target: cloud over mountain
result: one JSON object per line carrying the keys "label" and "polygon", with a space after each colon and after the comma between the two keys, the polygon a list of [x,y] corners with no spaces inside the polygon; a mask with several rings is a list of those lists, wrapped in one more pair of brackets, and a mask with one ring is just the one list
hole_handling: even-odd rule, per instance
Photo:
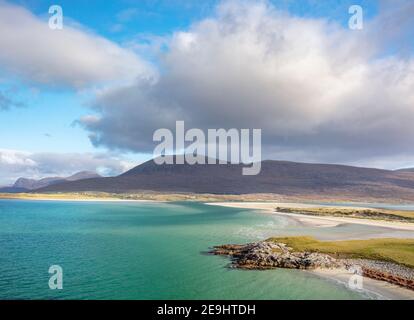
{"label": "cloud over mountain", "polygon": [[[177,120],[184,120],[187,128],[261,128],[263,133],[264,157],[302,161],[348,163],[391,168],[414,162],[414,154],[411,143],[414,132],[414,61],[411,43],[403,40],[412,38],[414,27],[414,2],[408,1],[380,2],[380,12],[373,18],[366,18],[363,31],[355,31],[323,18],[299,17],[277,9],[267,1],[224,1],[219,4],[214,15],[195,22],[191,27],[162,38],[157,66],[157,70],[135,52],[94,33],[65,17],[63,30],[49,30],[47,17],[37,17],[25,8],[0,1],[0,76],[28,85],[45,86],[49,90],[59,87],[74,89],[100,88],[89,92],[92,97],[92,112],[77,121],[88,131],[92,144],[115,150],[151,153],[154,147],[152,136],[155,130],[161,128],[173,129]],[[17,99],[3,90],[0,94],[0,111],[21,104]],[[128,48],[134,48],[134,43],[128,40]]]}
{"label": "cloud over mountain", "polygon": [[0,149],[0,177],[7,177],[7,180],[0,180],[0,185],[10,184],[20,177],[24,177],[37,179],[52,176],[68,176],[80,171],[90,171],[97,172],[103,175],[117,175],[133,167],[136,163],[133,164],[119,157],[112,156],[107,154],[98,154],[86,153],[82,154],[70,153],[63,154],[51,153],[33,153],[15,150]]}
{"label": "cloud over mountain", "polygon": [[198,22],[185,31],[177,32],[170,38],[168,49],[162,55],[158,82],[138,80],[133,84],[101,91],[94,104],[95,115],[81,120],[85,128],[90,131],[92,143],[110,148],[152,152],[152,133],[159,128],[173,128],[176,120],[185,120],[187,128],[262,128],[266,155],[304,161],[354,162],[404,155],[414,158],[411,146],[414,133],[414,57],[384,52],[385,45],[376,36],[392,21],[398,21],[401,14],[414,13],[414,3],[404,2],[404,10],[389,11],[366,23],[364,31],[354,31],[322,19],[301,18],[279,11],[266,2],[227,1],[218,6],[215,16]]}

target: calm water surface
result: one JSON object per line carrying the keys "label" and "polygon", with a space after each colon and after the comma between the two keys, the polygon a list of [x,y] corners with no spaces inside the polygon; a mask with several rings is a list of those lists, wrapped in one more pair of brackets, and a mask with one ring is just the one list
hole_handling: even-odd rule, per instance
{"label": "calm water surface", "polygon": [[[227,243],[242,243],[271,236],[305,234],[317,236],[322,239],[330,239],[339,236],[362,235],[383,231],[385,235],[389,230],[365,226],[345,225],[333,228],[306,228],[294,223],[286,218],[255,211],[204,205],[199,203],[116,203],[0,200],[0,299],[355,299],[368,298],[367,294],[349,290],[344,285],[297,270],[244,271],[225,268],[229,262],[228,258],[203,254],[210,246]],[[49,290],[49,266],[58,264],[63,268],[63,290]]]}

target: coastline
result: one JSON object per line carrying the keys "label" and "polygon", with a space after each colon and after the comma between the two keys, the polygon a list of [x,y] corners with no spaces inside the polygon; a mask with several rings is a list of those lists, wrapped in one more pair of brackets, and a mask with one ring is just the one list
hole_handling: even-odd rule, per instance
{"label": "coastline", "polygon": [[[206,203],[210,205],[220,206],[245,209],[262,210],[273,214],[288,217],[300,223],[311,226],[320,227],[334,227],[345,223],[356,224],[387,228],[403,231],[414,231],[414,223],[407,223],[395,222],[380,220],[374,220],[358,218],[316,216],[301,214],[276,212],[277,207],[313,208],[319,206],[311,204],[268,202],[216,202],[214,203]],[[340,208],[344,208],[346,207],[333,205],[330,207]],[[354,207],[360,209],[366,209],[363,207]],[[413,237],[414,239],[414,232]]]}
{"label": "coastline", "polygon": [[19,200],[42,201],[59,201],[66,202],[64,201],[71,202],[139,202],[143,203],[148,202],[165,202],[161,200],[143,199],[132,199],[112,197],[85,196],[79,195],[80,196],[70,195],[56,195],[56,194],[48,196],[47,194],[43,194],[40,196],[37,194],[10,194],[8,195],[0,194],[0,200]]}
{"label": "coastline", "polygon": [[347,269],[316,269],[314,270],[304,270],[304,271],[327,280],[335,282],[345,287],[350,290],[360,292],[372,299],[387,300],[414,300],[414,291],[385,281],[382,281],[362,276],[363,289],[354,289],[350,288],[349,283],[350,278],[352,275]]}
{"label": "coastline", "polygon": [[[334,227],[345,223],[366,225],[378,227],[388,228],[399,231],[414,231],[413,223],[403,223],[353,218],[331,217],[315,216],[290,213],[282,213],[276,212],[276,207],[290,207],[301,208],[318,207],[318,205],[308,204],[273,202],[217,202],[206,204],[211,205],[253,210],[260,210],[272,214],[287,217],[301,224],[314,227]],[[351,289],[348,284],[349,280],[352,275],[347,269],[331,269],[319,268],[312,270],[302,270],[319,277],[338,283],[351,290],[355,290],[359,291],[368,297],[373,299],[396,300],[414,300],[414,291],[404,287],[382,280],[373,279],[366,276],[362,276],[364,285],[362,290],[356,289]],[[343,207],[333,205],[332,207],[339,208]],[[414,238],[414,232],[413,233],[412,238]],[[371,235],[372,238],[376,235]]]}
{"label": "coastline", "polygon": [[[361,219],[331,217],[305,216],[300,214],[282,213],[276,213],[274,209],[278,206],[291,207],[317,207],[318,205],[312,204],[288,203],[280,202],[216,202],[205,204],[212,205],[255,210],[263,210],[269,213],[273,214],[286,216],[301,223],[318,227],[331,227],[346,223],[341,220],[346,219],[347,223],[352,223],[361,224]],[[149,202],[168,202],[168,201],[144,199],[134,199],[110,197],[77,195],[43,195],[35,194],[33,195],[27,194],[23,196],[7,198],[13,200],[53,201],[94,202],[138,202],[142,203]],[[364,277],[364,288],[367,292],[369,297],[373,297],[379,299],[414,299],[414,291],[389,283]],[[340,283],[346,287],[350,276],[349,272],[337,270],[322,269],[320,270],[303,270],[326,279]],[[388,227],[392,224],[394,229],[401,230],[395,222],[381,221],[373,221],[375,226]],[[339,208],[341,206],[334,206]]]}
{"label": "coastline", "polygon": [[138,202],[142,203],[151,202],[161,202],[163,201],[147,200],[138,200],[130,199],[132,200],[124,199],[120,199],[116,198],[112,199],[96,198],[84,198],[86,199],[78,198],[32,198],[26,197],[28,198],[0,198],[0,200],[19,200],[40,201],[51,201],[56,202],[54,201],[67,202]]}
{"label": "coastline", "polygon": [[308,203],[308,207],[312,203],[318,204],[319,203],[346,203],[355,205],[354,209],[358,206],[364,206],[364,203],[370,203],[402,205],[413,204],[413,202],[408,202],[397,198],[347,197],[330,197],[318,195],[309,195],[291,196],[280,194],[265,194],[261,193],[245,194],[240,195],[232,194],[191,193],[185,192],[166,192],[140,191],[128,193],[94,192],[92,191],[44,193],[36,193],[35,191],[24,193],[0,193],[0,199],[29,199],[33,200],[46,198],[47,200],[52,199],[69,199],[76,200],[79,198],[92,198],[98,201],[102,199],[139,200],[172,201],[188,201],[208,203],[216,202],[235,203],[239,202],[248,203],[278,203],[295,204]]}
{"label": "coastline", "polygon": [[215,246],[208,252],[213,255],[226,256],[230,259],[229,268],[249,270],[295,269],[303,271],[326,280],[333,281],[349,290],[358,292],[370,299],[379,299],[383,300],[394,299],[414,300],[413,279],[414,270],[392,262],[387,262],[364,259],[339,258],[329,254],[316,251],[298,251],[283,241],[283,239],[272,239],[244,244],[227,244]]}
{"label": "coastline", "polygon": [[[207,205],[264,211],[273,214],[289,218],[301,225],[315,227],[335,227],[344,224],[356,224],[393,229],[399,231],[414,231],[414,223],[358,218],[327,216],[319,216],[275,211],[277,207],[294,208],[316,208],[321,206],[316,204],[306,204],[298,202],[283,202],[271,201],[261,202],[257,201],[245,202],[234,201],[223,199],[225,201],[215,201],[215,199],[210,199],[207,195],[200,198],[192,195],[187,196],[175,194],[166,195],[164,194],[157,194],[147,195],[143,194],[136,198],[129,196],[122,196],[87,194],[35,194],[25,193],[23,194],[0,194],[0,200],[19,200],[42,201],[95,202],[132,202],[143,203],[154,202],[194,201],[201,202]],[[350,207],[335,205],[329,205],[329,207],[341,209],[345,209]],[[356,206],[352,208],[363,210],[368,208],[361,206]]]}

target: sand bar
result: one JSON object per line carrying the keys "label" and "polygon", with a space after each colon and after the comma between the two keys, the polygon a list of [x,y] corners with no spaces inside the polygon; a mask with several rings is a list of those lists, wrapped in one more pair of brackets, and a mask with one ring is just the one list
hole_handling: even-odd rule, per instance
{"label": "sand bar", "polygon": [[[355,224],[359,224],[380,227],[393,229],[403,231],[414,231],[414,224],[412,223],[399,222],[376,220],[357,218],[322,216],[316,216],[292,213],[284,213],[276,212],[276,207],[295,208],[310,208],[321,207],[321,205],[304,204],[296,203],[261,202],[216,202],[207,204],[213,205],[237,208],[248,209],[264,210],[271,213],[292,218],[302,223],[308,224],[321,227],[331,227],[342,224],[348,223]],[[350,207],[334,206],[328,206],[341,209]],[[356,209],[367,209],[369,208],[357,207],[352,207]]]}

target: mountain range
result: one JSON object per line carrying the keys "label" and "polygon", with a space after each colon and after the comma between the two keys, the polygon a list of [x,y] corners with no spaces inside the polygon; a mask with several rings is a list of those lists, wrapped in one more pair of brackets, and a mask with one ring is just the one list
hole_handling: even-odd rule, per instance
{"label": "mountain range", "polygon": [[66,192],[88,192],[131,193],[146,192],[232,194],[236,195],[266,193],[293,196],[326,196],[342,198],[365,198],[414,200],[414,172],[410,170],[387,170],[328,164],[314,164],[283,161],[263,161],[260,174],[253,176],[242,176],[242,169],[246,165],[239,164],[191,165],[187,164],[157,165],[154,161],[150,160],[116,177],[95,177],[74,181],[67,181],[50,184],[35,190],[41,193]]}
{"label": "mountain range", "polygon": [[68,177],[50,177],[36,180],[36,179],[19,178],[12,186],[0,188],[0,192],[13,193],[25,192],[35,190],[49,186],[62,183],[64,182],[77,181],[85,179],[96,178],[100,178],[101,176],[95,172],[83,171],[74,174]]}

